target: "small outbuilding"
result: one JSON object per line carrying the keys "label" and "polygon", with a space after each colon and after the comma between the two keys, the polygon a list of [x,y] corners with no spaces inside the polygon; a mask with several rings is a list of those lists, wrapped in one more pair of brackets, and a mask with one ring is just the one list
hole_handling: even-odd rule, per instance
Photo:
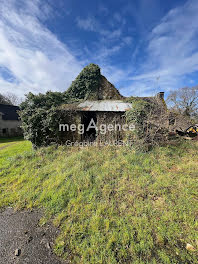
{"label": "small outbuilding", "polygon": [[[89,140],[93,141],[97,139],[97,140],[102,141],[109,141],[119,140],[123,139],[123,131],[122,127],[125,123],[125,118],[124,113],[132,108],[131,103],[128,103],[121,100],[100,100],[96,101],[87,101],[80,103],[77,107],[76,111],[80,118],[80,122],[84,127],[84,132],[81,136],[81,140]],[[89,124],[93,125],[93,128],[88,129]],[[94,127],[94,123],[98,129],[96,130]]]}

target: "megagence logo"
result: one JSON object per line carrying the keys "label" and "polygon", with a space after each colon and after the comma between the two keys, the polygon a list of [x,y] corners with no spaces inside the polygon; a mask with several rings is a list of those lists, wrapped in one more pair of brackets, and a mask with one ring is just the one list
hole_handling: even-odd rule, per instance
{"label": "megagence logo", "polygon": [[97,133],[99,130],[101,134],[106,134],[108,130],[109,132],[114,131],[133,131],[135,128],[136,127],[132,124],[111,124],[100,124],[98,127],[96,124],[93,118],[92,118],[85,130],[85,124],[77,124],[79,125],[73,124],[59,124],[59,131],[62,132],[67,132],[71,131],[73,132],[77,131],[81,135],[85,133],[85,131],[87,132],[91,130],[91,129],[95,129]]}

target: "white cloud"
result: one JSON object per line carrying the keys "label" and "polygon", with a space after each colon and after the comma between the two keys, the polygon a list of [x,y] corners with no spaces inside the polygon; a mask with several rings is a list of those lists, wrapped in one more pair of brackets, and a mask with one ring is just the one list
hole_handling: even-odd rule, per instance
{"label": "white cloud", "polygon": [[79,28],[84,30],[87,31],[95,32],[99,34],[99,37],[105,37],[105,42],[108,38],[108,40],[118,40],[122,34],[122,29],[121,27],[110,30],[100,24],[96,18],[89,16],[85,18],[77,17],[76,21]]}
{"label": "white cloud", "polygon": [[[16,1],[12,0],[6,1],[2,0],[3,2],[0,8],[0,66],[4,72],[8,71],[14,78],[6,77],[0,73],[0,93],[6,93],[13,92],[20,96],[22,96],[30,91],[34,93],[45,92],[48,90],[57,91],[64,91],[70,84],[81,70],[84,64],[77,61],[65,44],[61,43],[54,34],[51,33],[40,21],[40,1],[28,2],[24,4],[22,9],[18,6]],[[89,53],[91,59],[86,62],[98,61],[104,74],[114,83],[118,82],[126,75],[125,72],[107,62],[109,57],[117,52],[121,49],[121,45],[115,45],[109,48],[100,43],[100,48],[93,54]],[[79,22],[84,29],[92,29],[93,21],[88,20]],[[117,30],[111,32],[111,38],[116,38],[120,36],[121,32],[118,28]],[[46,13],[42,15],[42,21],[46,19],[50,11],[50,7],[46,7]],[[101,32],[104,37],[110,32]]]}
{"label": "white cloud", "polygon": [[[102,71],[107,73],[107,77],[111,80],[117,80],[121,81],[120,78],[120,72],[125,72],[124,76],[127,77],[127,71],[119,68],[119,65],[115,66],[111,59],[117,55],[125,46],[129,46],[133,39],[129,36],[123,36],[123,30],[122,26],[118,27],[112,26],[110,27],[101,23],[94,17],[89,16],[85,18],[78,17],[76,21],[78,27],[86,31],[98,33],[98,37],[96,41],[89,43],[89,48],[85,47],[84,50],[85,54],[84,55],[88,61],[92,61],[100,65],[101,69],[106,68]],[[111,74],[109,74],[109,69],[113,69],[115,71],[111,71]],[[118,77],[115,77],[116,73],[118,74]]]}
{"label": "white cloud", "polygon": [[[40,1],[27,1],[1,0],[0,13],[0,66],[9,70],[14,77],[14,81],[11,82],[0,76],[0,87],[2,93],[9,92],[14,92],[20,96],[31,91],[35,93],[42,92],[49,90],[64,91],[69,86],[71,82],[81,70],[82,64],[78,62],[66,46],[58,40],[56,36],[51,33],[39,20],[40,14]],[[50,9],[46,6],[45,17],[49,14]],[[42,19],[45,19],[43,12],[42,14]],[[19,4],[23,7],[21,9]]]}
{"label": "white cloud", "polygon": [[117,13],[114,13],[113,17],[115,17],[113,18],[119,22],[123,21],[122,20],[122,17],[120,13],[116,12]]}
{"label": "white cloud", "polygon": [[123,39],[122,39],[125,44],[130,45],[132,42],[133,38],[129,36],[125,36],[127,37],[123,37]]}
{"label": "white cloud", "polygon": [[118,67],[107,64],[101,64],[102,68],[101,72],[110,82],[116,86],[116,84],[120,82],[125,79],[126,79],[128,72],[125,72],[127,71],[123,69],[119,69]]}
{"label": "white cloud", "polygon": [[117,12],[113,14],[113,17],[115,21],[121,25],[125,25],[126,23],[126,19],[125,18],[121,13]]}
{"label": "white cloud", "polygon": [[133,81],[135,86],[145,88],[145,83],[150,85],[150,89],[156,89],[156,78],[160,77],[158,85],[159,89],[167,91],[173,89],[183,86],[182,82],[187,76],[187,75],[198,71],[198,19],[198,0],[189,0],[183,5],[169,11],[168,13],[152,31],[150,34],[147,49],[147,57],[146,59],[138,70],[139,74],[135,76],[131,76],[129,79]]}
{"label": "white cloud", "polygon": [[97,32],[98,30],[98,24],[95,19],[91,17],[83,18],[78,17],[76,21],[77,21],[77,24],[79,28],[85,30],[89,31],[93,31]]}
{"label": "white cloud", "polygon": [[[124,30],[122,26],[118,27],[112,26],[109,28],[105,28],[93,17],[81,18],[77,18],[77,24],[81,29],[98,33],[98,41],[93,43],[87,49],[84,55],[86,62],[94,62],[99,63],[103,74],[113,83],[120,86],[123,83],[121,91],[124,95],[137,95],[141,96],[151,95],[161,90],[168,91],[175,88],[182,87],[185,79],[187,75],[198,71],[198,0],[190,0],[170,11],[149,34],[149,36],[142,36],[142,41],[144,44],[143,55],[140,54],[142,46],[136,46],[131,64],[124,68],[119,68],[119,64],[115,64],[115,58],[111,60],[112,56],[116,55],[126,45],[130,46],[133,40],[130,36],[124,34]],[[0,0],[0,67],[12,74],[14,78],[6,78],[2,73],[0,76],[0,93],[10,92],[14,92],[20,96],[30,91],[36,93],[50,90],[63,91],[69,86],[71,82],[81,70],[85,62],[79,62],[65,44],[59,41],[55,35],[47,29],[43,22],[53,13],[50,7],[42,0],[27,1],[23,0]],[[119,22],[122,17],[118,14],[114,14],[111,20]],[[134,61],[138,58],[142,59],[142,63],[137,65]],[[193,78],[189,77],[189,82]]]}
{"label": "white cloud", "polygon": [[105,38],[109,40],[113,40],[117,39],[121,36],[122,32],[123,31],[119,28],[117,29],[110,31],[112,30],[102,30],[102,29],[98,32],[105,37]]}

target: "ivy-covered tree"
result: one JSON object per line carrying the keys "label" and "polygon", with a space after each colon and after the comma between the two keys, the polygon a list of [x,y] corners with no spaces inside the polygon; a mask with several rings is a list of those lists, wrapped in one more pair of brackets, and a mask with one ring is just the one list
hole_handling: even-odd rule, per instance
{"label": "ivy-covered tree", "polygon": [[[57,92],[48,92],[45,94],[41,94],[35,95],[30,93],[26,96],[26,100],[20,105],[20,117],[22,121],[22,130],[23,128],[25,138],[31,141],[33,145],[38,146],[47,145],[49,142],[49,138],[52,133],[52,129],[53,125],[51,121],[52,120],[52,116],[56,117],[56,107],[64,103],[66,99],[63,93]],[[58,122],[58,120],[54,118],[54,122]]]}
{"label": "ivy-covered tree", "polygon": [[68,95],[71,97],[69,98],[78,99],[87,99],[91,97],[93,100],[97,92],[99,87],[101,72],[100,74],[100,69],[98,65],[94,64],[90,64],[84,68],[72,83],[66,93],[66,97]]}

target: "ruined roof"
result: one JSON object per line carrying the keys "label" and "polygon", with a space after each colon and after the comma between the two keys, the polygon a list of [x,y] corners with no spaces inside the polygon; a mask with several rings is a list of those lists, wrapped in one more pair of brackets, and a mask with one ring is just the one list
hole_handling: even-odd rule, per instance
{"label": "ruined roof", "polygon": [[163,98],[163,94],[162,92],[152,97],[124,97],[121,99],[109,99],[109,98],[97,100],[91,100],[89,99],[85,101],[81,101],[73,103],[60,105],[62,106],[58,108],[60,109],[68,111],[94,111],[113,112],[125,112],[128,110],[132,109],[132,104],[134,100],[142,100],[149,103],[150,104],[158,106],[162,106],[166,108],[166,106],[165,102]]}
{"label": "ruined roof", "polygon": [[113,112],[124,112],[131,109],[132,108],[132,104],[130,103],[124,102],[120,100],[100,100],[96,101],[86,101],[81,103],[77,106],[79,111],[96,111]]}
{"label": "ruined roof", "polygon": [[5,120],[19,120],[19,116],[17,112],[19,109],[19,107],[17,106],[10,105],[0,104],[0,113],[2,113],[2,119]]}

